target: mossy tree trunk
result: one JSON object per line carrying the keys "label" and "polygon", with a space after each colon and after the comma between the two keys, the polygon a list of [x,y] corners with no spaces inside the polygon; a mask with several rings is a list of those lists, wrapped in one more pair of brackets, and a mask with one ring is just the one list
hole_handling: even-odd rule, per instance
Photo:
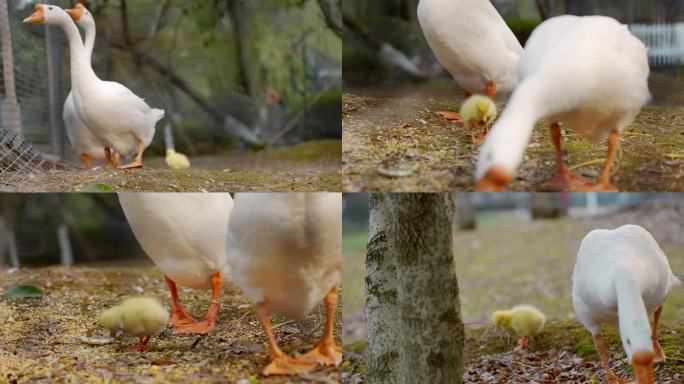
{"label": "mossy tree trunk", "polygon": [[398,340],[400,334],[397,306],[397,276],[395,258],[396,248],[389,238],[393,228],[391,218],[389,196],[378,193],[370,194],[369,238],[366,257],[366,274],[365,283],[366,299],[365,310],[367,334],[366,353],[366,379],[370,383],[400,383],[399,349]]}
{"label": "mossy tree trunk", "polygon": [[456,205],[456,218],[459,230],[474,230],[476,225],[475,221],[476,217],[476,213],[470,198],[471,195],[467,193],[454,193],[453,198]]}
{"label": "mossy tree trunk", "polygon": [[[367,306],[368,329],[367,360],[368,383],[462,383],[462,359],[464,338],[453,253],[452,225],[454,217],[454,207],[450,196],[446,194],[375,194],[371,196],[370,236],[367,272],[373,272],[367,275],[367,304],[375,303],[375,311]],[[383,275],[388,285],[382,285],[378,275]],[[383,337],[378,339],[374,333],[379,329]],[[373,371],[380,366],[382,371]]]}
{"label": "mossy tree trunk", "polygon": [[564,200],[569,196],[558,193],[534,193],[530,195],[530,206],[533,219],[558,218],[565,216],[566,212],[566,203]]}

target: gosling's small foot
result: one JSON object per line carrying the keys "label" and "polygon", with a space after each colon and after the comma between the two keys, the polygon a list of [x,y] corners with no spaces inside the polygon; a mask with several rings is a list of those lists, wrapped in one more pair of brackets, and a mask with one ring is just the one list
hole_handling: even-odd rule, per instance
{"label": "gosling's small foot", "polygon": [[614,186],[609,182],[598,182],[596,183],[579,186],[571,189],[572,192],[619,192],[618,188]]}
{"label": "gosling's small foot", "polygon": [[477,145],[481,145],[483,143],[484,139],[482,136],[477,136],[473,134],[471,134],[471,139],[473,143],[473,144]]}
{"label": "gosling's small foot", "polygon": [[560,172],[552,179],[548,181],[542,185],[542,190],[547,191],[564,191],[582,187],[592,183],[592,179],[586,178],[568,171],[564,172]]}
{"label": "gosling's small foot", "polygon": [[456,112],[442,111],[438,111],[440,112],[436,112],[437,115],[451,121],[462,121],[462,117],[461,117],[460,113]]}
{"label": "gosling's small foot", "polygon": [[334,344],[328,344],[321,341],[314,349],[304,355],[303,359],[313,361],[320,365],[327,366],[339,366],[342,361],[342,348]]}
{"label": "gosling's small foot", "polygon": [[174,330],[174,334],[205,334],[214,329],[215,323],[214,321],[206,320],[206,319],[201,321],[190,324],[176,326]]}
{"label": "gosling's small foot", "polygon": [[608,378],[607,381],[608,384],[633,384],[633,383],[627,380],[616,377],[612,377],[614,378]]}
{"label": "gosling's small foot", "polygon": [[147,345],[141,346],[140,346],[137,344],[132,344],[127,347],[127,351],[130,352],[145,352],[147,349]]}
{"label": "gosling's small foot", "polygon": [[517,350],[524,350],[528,347],[531,337],[529,336],[523,336],[525,337],[521,337],[518,342],[518,346],[514,349]]}
{"label": "gosling's small foot", "polygon": [[271,362],[263,371],[263,375],[267,376],[274,375],[284,375],[289,376],[311,372],[316,369],[317,363],[308,360],[291,358],[286,356],[282,356],[274,359]]}
{"label": "gosling's small foot", "polygon": [[126,165],[120,166],[117,168],[126,170],[127,169],[134,169],[143,168],[143,166],[142,162],[136,161]]}
{"label": "gosling's small foot", "polygon": [[654,340],[653,346],[654,348],[654,352],[655,354],[653,362],[656,363],[660,363],[665,361],[666,360],[666,356],[663,351],[662,348],[657,340]]}

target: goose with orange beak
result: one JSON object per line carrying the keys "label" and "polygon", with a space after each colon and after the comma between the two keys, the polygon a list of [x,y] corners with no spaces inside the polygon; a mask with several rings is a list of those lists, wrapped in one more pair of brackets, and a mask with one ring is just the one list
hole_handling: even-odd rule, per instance
{"label": "goose with orange beak", "polygon": [[[119,83],[100,80],[91,68],[90,57],[83,44],[79,31],[72,18],[82,18],[87,11],[84,7],[78,7],[68,13],[56,5],[38,4],[33,14],[23,21],[28,24],[46,24],[60,27],[66,34],[70,49],[70,55],[73,103],[77,116],[96,138],[107,148],[111,148],[113,165],[124,169],[141,168],[144,149],[150,144],[154,136],[156,123],[165,115],[163,110],[151,108],[144,100]],[[136,154],[135,160],[126,166],[119,166],[120,156]]]}
{"label": "goose with orange beak", "polygon": [[[665,361],[665,355],[658,341],[657,330],[664,302],[678,281],[671,270],[666,256],[650,233],[643,228],[635,225],[626,225],[614,230],[593,230],[582,240],[572,278],[572,294],[574,310],[577,318],[592,334],[595,346],[606,374],[607,382],[611,384],[628,383],[615,375],[611,369],[607,347],[601,335],[601,325],[618,325],[623,347],[629,362],[633,366],[637,384],[654,384],[653,363]],[[653,314],[652,328],[649,319],[649,314]]]}
{"label": "goose with orange beak", "polygon": [[[557,190],[609,192],[618,190],[611,183],[611,170],[619,148],[622,131],[631,124],[650,97],[648,86],[649,68],[646,46],[629,32],[628,28],[611,18],[600,16],[562,16],[549,19],[536,28],[527,43],[520,62],[520,81],[501,117],[494,126],[480,150],[475,177],[477,191],[502,191],[513,178],[522,162],[536,123],[543,119],[549,120],[557,167],[557,176],[542,186],[542,190]],[[603,170],[595,181],[572,173],[566,165],[562,149],[562,137],[561,123],[568,129],[594,143],[608,142],[608,150]]]}

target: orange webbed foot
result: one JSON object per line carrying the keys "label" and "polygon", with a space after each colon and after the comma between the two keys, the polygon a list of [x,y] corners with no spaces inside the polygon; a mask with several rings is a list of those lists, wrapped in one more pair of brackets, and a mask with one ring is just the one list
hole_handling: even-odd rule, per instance
{"label": "orange webbed foot", "polygon": [[282,356],[272,360],[270,364],[263,370],[263,375],[267,376],[274,375],[284,375],[289,376],[311,372],[316,369],[317,363],[308,360],[291,358],[287,356]]}
{"label": "orange webbed foot", "polygon": [[596,183],[579,186],[571,189],[572,192],[619,192],[618,188],[614,186],[608,182],[598,182]]}
{"label": "orange webbed foot", "polygon": [[569,172],[565,172],[559,173],[552,179],[548,181],[541,186],[544,191],[565,191],[583,187],[592,183],[592,179],[586,178],[568,171]]}
{"label": "orange webbed foot", "polygon": [[138,161],[135,161],[131,163],[126,165],[120,166],[119,165],[118,169],[125,169],[123,170],[132,169],[136,169],[143,168],[143,166],[142,162]]}
{"label": "orange webbed foot", "polygon": [[437,114],[437,115],[451,121],[462,121],[462,117],[461,117],[460,113],[456,112],[440,111],[435,113]]}
{"label": "orange webbed foot", "polygon": [[325,366],[339,366],[342,361],[342,351],[341,347],[334,344],[328,344],[321,342],[312,350],[304,355],[303,359],[304,359],[316,362],[318,364]]}
{"label": "orange webbed foot", "polygon": [[189,324],[182,325],[176,326],[174,330],[174,334],[205,334],[214,329],[215,323],[214,321],[206,320],[206,319],[201,321]]}
{"label": "orange webbed foot", "polygon": [[169,323],[174,327],[184,326],[185,325],[197,323],[197,320],[196,320],[184,310],[180,310],[178,311],[173,311],[170,316]]}

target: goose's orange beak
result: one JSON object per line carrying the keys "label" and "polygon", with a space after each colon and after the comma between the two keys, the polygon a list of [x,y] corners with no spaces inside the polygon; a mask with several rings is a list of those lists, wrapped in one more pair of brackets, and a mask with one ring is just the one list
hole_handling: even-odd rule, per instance
{"label": "goose's orange beak", "polygon": [[35,8],[35,12],[30,16],[23,20],[23,23],[28,24],[43,24],[45,21],[44,13],[42,4],[38,4]]}
{"label": "goose's orange beak", "polygon": [[74,21],[79,21],[85,11],[85,8],[83,4],[79,3],[77,3],[74,9],[65,9],[65,10]]}
{"label": "goose's orange beak", "polygon": [[485,174],[485,175],[478,180],[475,188],[477,192],[503,192],[505,189],[508,183],[512,180],[512,176],[506,171],[500,167],[496,166],[492,166]]}
{"label": "goose's orange beak", "polygon": [[654,384],[653,364],[654,354],[653,352],[635,352],[632,356],[632,362],[637,384]]}

